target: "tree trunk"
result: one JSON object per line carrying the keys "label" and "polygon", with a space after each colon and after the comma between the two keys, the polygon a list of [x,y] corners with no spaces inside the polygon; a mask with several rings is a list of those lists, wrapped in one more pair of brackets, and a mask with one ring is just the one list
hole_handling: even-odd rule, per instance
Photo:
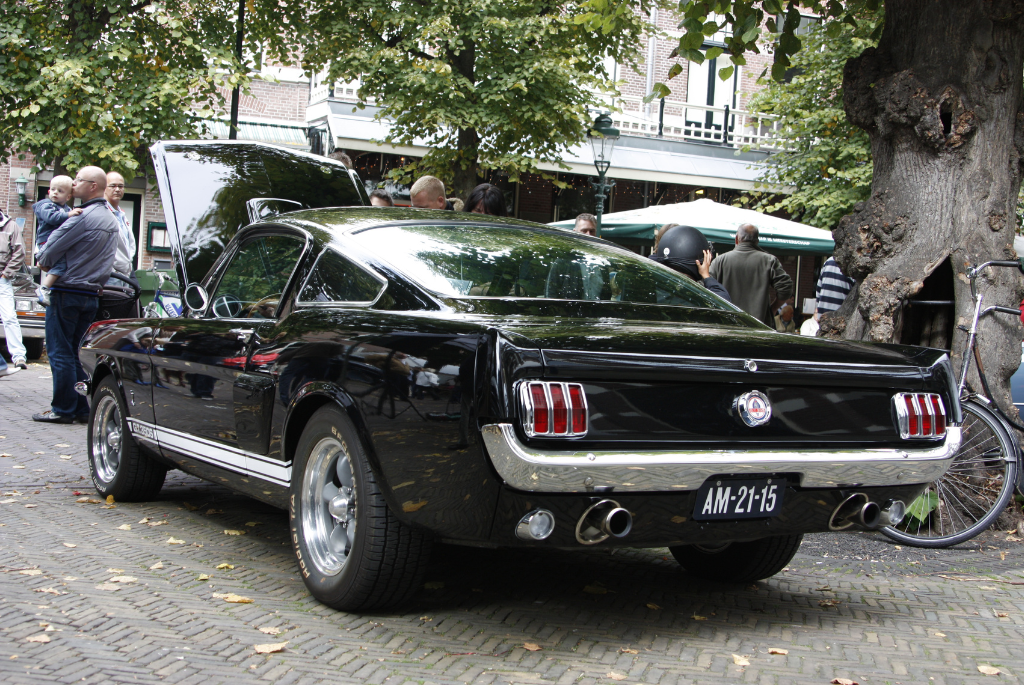
{"label": "tree trunk", "polygon": [[[885,26],[878,46],[847,62],[844,73],[844,105],[850,120],[870,133],[874,165],[871,197],[842,220],[834,232],[837,260],[845,273],[858,281],[839,311],[822,318],[822,336],[900,343],[907,300],[919,294],[932,273],[955,299],[952,342],[952,362],[959,373],[967,334],[958,326],[969,326],[973,312],[967,269],[984,261],[1017,259],[1013,249],[1016,203],[1024,155],[1024,110],[1022,91],[1024,64],[1024,0],[885,0]],[[981,320],[979,345],[986,374],[997,402],[1005,411],[1012,411],[1008,380],[1021,361],[1022,326],[1019,317],[993,313]],[[1024,294],[1020,271],[990,267],[977,283],[986,303],[1016,307]],[[981,390],[972,364],[971,386]]]}
{"label": "tree trunk", "polygon": [[450,194],[465,200],[471,191],[479,182],[479,137],[476,129],[458,129],[458,149],[457,158],[453,172],[453,186],[450,190]]}

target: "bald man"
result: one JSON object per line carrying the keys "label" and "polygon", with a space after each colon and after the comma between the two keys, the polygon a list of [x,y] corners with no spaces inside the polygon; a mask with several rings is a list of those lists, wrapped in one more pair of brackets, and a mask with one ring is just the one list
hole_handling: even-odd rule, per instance
{"label": "bald man", "polygon": [[46,347],[52,373],[53,393],[50,409],[32,417],[35,421],[57,423],[88,422],[89,402],[74,390],[75,382],[87,380],[77,354],[86,330],[93,320],[99,303],[99,296],[110,275],[118,241],[118,225],[104,198],[107,181],[106,173],[98,167],[88,166],[80,169],[72,185],[72,196],[81,200],[82,214],[69,218],[50,235],[38,261],[43,267],[50,267],[63,257],[67,260],[67,269],[52,289],[46,319]]}
{"label": "bald man", "polygon": [[[106,177],[107,184],[104,196],[108,206],[118,225],[119,231],[116,254],[113,266],[113,270],[128,277],[132,282],[137,284],[134,274],[134,260],[137,248],[136,242],[131,226],[125,213],[120,208],[120,203],[124,196],[125,188],[125,178],[117,172],[109,172]],[[124,282],[117,279],[111,278],[107,285],[124,286]]]}
{"label": "bald man", "polygon": [[731,295],[732,302],[770,327],[774,327],[774,318],[770,310],[771,299],[770,288],[775,288],[777,300],[785,300],[793,296],[793,281],[783,268],[778,258],[760,249],[758,228],[751,224],[744,224],[738,227],[735,239],[736,248],[717,257],[711,264],[710,275],[719,281]]}

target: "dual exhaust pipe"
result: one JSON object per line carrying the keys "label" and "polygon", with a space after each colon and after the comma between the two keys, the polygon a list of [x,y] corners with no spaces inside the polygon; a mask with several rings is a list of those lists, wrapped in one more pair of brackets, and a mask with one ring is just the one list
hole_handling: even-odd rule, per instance
{"label": "dual exhaust pipe", "polygon": [[834,510],[829,520],[829,529],[835,531],[846,530],[855,526],[869,530],[875,530],[881,527],[898,525],[904,518],[906,511],[905,503],[900,500],[890,500],[881,505],[870,500],[865,493],[854,493],[846,498]]}
{"label": "dual exhaust pipe", "polygon": [[[632,514],[613,500],[604,499],[587,508],[576,524],[575,533],[578,543],[586,545],[597,544],[611,537],[622,538],[629,534],[632,528]],[[524,516],[516,526],[515,534],[519,539],[536,541],[546,539],[554,531],[555,523],[554,514],[548,510],[537,509]]]}

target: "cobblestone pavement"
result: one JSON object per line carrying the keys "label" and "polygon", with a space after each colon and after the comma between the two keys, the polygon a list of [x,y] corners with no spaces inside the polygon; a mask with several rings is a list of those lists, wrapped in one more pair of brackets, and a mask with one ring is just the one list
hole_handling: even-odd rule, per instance
{"label": "cobblestone pavement", "polygon": [[[688,579],[664,550],[513,553],[439,546],[425,586],[413,604],[399,613],[357,616],[330,610],[311,599],[296,573],[284,513],[180,473],[172,473],[158,501],[142,504],[80,503],[83,498],[99,500],[88,482],[84,426],[35,424],[28,417],[47,406],[50,384],[48,367],[36,365],[0,382],[0,680],[5,683],[292,683],[827,683],[838,677],[865,683],[971,683],[1016,681],[1024,671],[1024,551],[1003,532],[950,552],[900,549],[876,535],[810,536],[789,568],[773,578],[744,588]],[[285,651],[258,655],[254,645],[283,642]],[[214,593],[243,595],[252,603],[229,603]],[[1001,675],[983,676],[978,666],[999,668]]]}

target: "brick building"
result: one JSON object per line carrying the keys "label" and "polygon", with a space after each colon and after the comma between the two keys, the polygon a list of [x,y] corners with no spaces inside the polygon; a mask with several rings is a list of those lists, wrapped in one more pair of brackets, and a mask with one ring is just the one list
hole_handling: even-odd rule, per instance
{"label": "brick building", "polygon": [[[654,18],[667,37],[647,40],[644,62],[635,69],[610,62],[605,66],[621,84],[621,95],[606,103],[622,135],[616,148],[609,175],[616,184],[605,204],[606,213],[707,197],[724,202],[753,187],[761,163],[774,147],[771,127],[752,118],[744,109],[757,87],[756,79],[771,59],[765,55],[750,55],[746,66],[738,68],[731,79],[721,82],[716,71],[727,62],[722,58],[700,65],[683,61],[681,74],[667,82],[674,92],[667,98],[647,104],[642,102],[654,82],[666,82],[668,71],[677,60],[669,57],[680,34],[675,16],[662,10]],[[368,186],[384,182],[386,171],[426,152],[426,146],[384,147],[370,141],[386,138],[388,123],[373,120],[378,110],[371,105],[353,112],[359,83],[332,84],[305,77],[298,68],[267,66],[262,71],[267,80],[254,81],[250,95],[240,98],[238,139],[260,141],[320,152],[345,150]],[[497,173],[487,180],[505,189],[513,216],[544,223],[594,211],[594,192],[589,182],[596,176],[588,144],[564,151],[563,159],[570,172],[549,165],[541,167],[569,185],[563,190],[538,175],[526,176],[517,184]],[[171,268],[162,206],[153,177],[139,176],[127,188],[123,207],[132,220],[139,247],[137,267]],[[23,225],[28,249],[32,252],[34,225],[31,202],[45,196],[52,172],[30,173],[31,157],[0,168],[1,203]],[[813,284],[821,259],[783,260],[792,275],[800,271],[799,299],[813,295]],[[25,207],[18,207],[15,180],[20,176],[29,180]],[[228,138],[228,127],[224,121],[213,121],[208,137]],[[721,44],[726,36],[718,34],[707,39],[706,46]],[[401,204],[407,189],[389,186]]]}

